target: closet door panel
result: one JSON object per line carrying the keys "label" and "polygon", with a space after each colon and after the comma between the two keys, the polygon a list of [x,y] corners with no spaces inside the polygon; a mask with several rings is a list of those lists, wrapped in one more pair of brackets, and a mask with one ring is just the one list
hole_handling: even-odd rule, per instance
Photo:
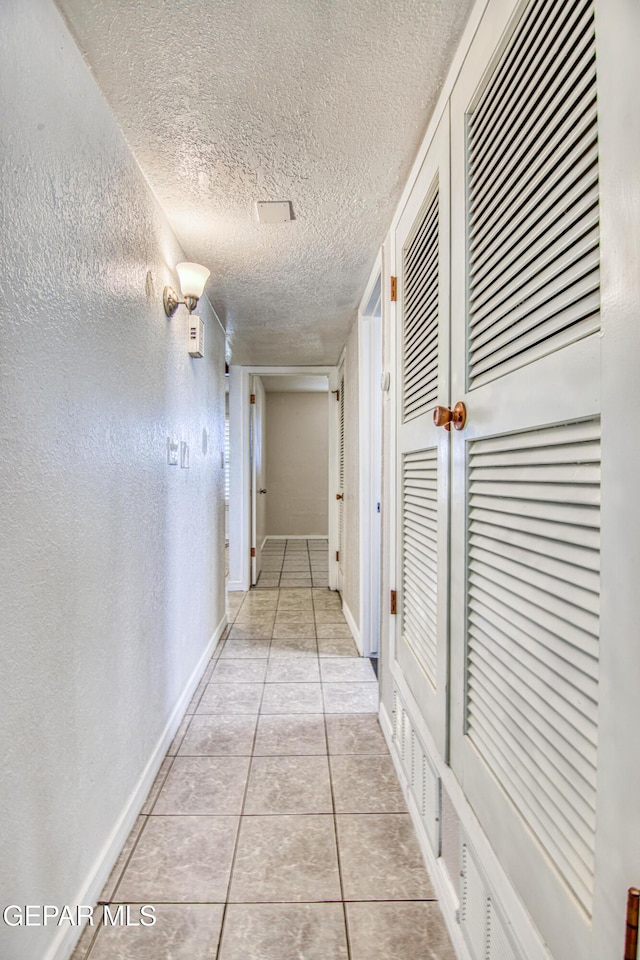
{"label": "closet door panel", "polygon": [[443,755],[447,754],[448,690],[448,608],[449,436],[433,426],[433,407],[449,404],[449,124],[447,111],[440,123],[396,231],[396,265],[398,307],[397,344],[399,397],[397,426],[398,502],[397,637],[396,660]]}
{"label": "closet door panel", "polygon": [[589,955],[595,869],[596,801],[598,750],[600,561],[600,267],[594,10],[590,0],[532,0],[524,4],[490,3],[451,99],[452,213],[452,295],[451,400],[465,402],[468,420],[463,432],[452,431],[451,542],[451,764],[502,863],[557,960]]}

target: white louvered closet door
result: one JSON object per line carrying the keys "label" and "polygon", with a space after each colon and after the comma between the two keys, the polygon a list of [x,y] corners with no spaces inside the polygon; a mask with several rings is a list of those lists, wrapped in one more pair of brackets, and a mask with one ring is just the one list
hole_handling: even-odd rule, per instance
{"label": "white louvered closet door", "polygon": [[433,426],[433,407],[449,403],[449,130],[447,113],[443,118],[397,228],[395,240],[398,309],[397,344],[399,394],[397,428],[398,452],[398,550],[396,658],[442,752],[446,753],[447,719],[448,615],[448,543],[449,435]]}
{"label": "white louvered closet door", "polygon": [[[600,413],[598,152],[593,4],[587,0],[532,0],[508,23],[508,3],[491,0],[495,15],[484,18],[452,96],[452,401],[466,403],[468,426],[452,436],[451,578],[452,766],[494,848],[556,960],[588,956],[595,864],[599,657]],[[486,50],[499,49],[488,73]]]}

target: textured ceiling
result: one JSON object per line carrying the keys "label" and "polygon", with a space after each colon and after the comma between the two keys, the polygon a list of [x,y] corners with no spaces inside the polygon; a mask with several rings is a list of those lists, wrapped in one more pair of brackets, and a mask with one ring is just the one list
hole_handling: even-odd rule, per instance
{"label": "textured ceiling", "polygon": [[[228,349],[231,362],[271,364],[336,363],[379,247],[385,235],[473,0],[57,0],[139,163],[190,258],[205,264],[212,271],[206,290],[228,332]],[[295,219],[289,224],[259,225],[253,204],[258,200],[291,200]]]}

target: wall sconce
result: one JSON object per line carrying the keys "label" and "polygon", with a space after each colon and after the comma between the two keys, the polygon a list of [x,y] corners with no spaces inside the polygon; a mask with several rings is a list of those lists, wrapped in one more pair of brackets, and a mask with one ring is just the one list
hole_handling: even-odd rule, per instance
{"label": "wall sconce", "polygon": [[196,307],[199,299],[202,295],[210,272],[207,268],[198,264],[189,262],[183,262],[176,265],[176,270],[179,276],[181,291],[184,299],[180,300],[174,288],[166,286],[163,293],[163,300],[166,317],[172,317],[180,304],[185,304],[190,315]]}

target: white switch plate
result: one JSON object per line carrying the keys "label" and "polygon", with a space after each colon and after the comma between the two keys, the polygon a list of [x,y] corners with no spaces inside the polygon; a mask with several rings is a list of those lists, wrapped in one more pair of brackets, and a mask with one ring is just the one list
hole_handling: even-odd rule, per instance
{"label": "white switch plate", "polygon": [[180,466],[185,469],[189,468],[189,446],[187,442],[181,440],[180,445]]}
{"label": "white switch plate", "polygon": [[177,439],[173,437],[167,437],[167,461],[168,465],[178,465],[179,445]]}

